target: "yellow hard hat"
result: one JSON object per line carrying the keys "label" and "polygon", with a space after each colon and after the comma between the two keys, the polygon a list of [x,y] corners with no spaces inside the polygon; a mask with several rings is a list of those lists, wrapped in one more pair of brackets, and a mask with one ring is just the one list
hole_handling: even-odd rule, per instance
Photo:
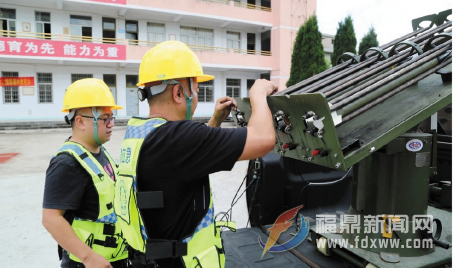
{"label": "yellow hard hat", "polygon": [[214,76],[204,74],[200,61],[193,51],[191,51],[187,45],[179,41],[166,41],[150,49],[143,57],[139,70],[139,82],[136,86],[142,86],[146,83],[157,81],[191,77],[197,77],[197,82],[203,82],[213,80]]}
{"label": "yellow hard hat", "polygon": [[62,112],[68,112],[72,109],[76,109],[90,107],[111,107],[112,110],[118,109],[122,109],[122,107],[115,104],[114,98],[110,90],[103,80],[92,78],[87,78],[85,79],[77,80],[68,87],[64,97],[63,103],[63,107]]}

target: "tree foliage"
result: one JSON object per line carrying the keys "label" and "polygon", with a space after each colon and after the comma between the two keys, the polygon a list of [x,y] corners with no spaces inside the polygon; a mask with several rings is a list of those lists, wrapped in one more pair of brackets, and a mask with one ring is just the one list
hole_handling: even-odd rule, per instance
{"label": "tree foliage", "polygon": [[358,54],[361,55],[368,49],[372,47],[378,47],[379,45],[377,38],[377,35],[373,26],[369,29],[369,32],[362,38],[360,43],[359,45],[359,49]]}
{"label": "tree foliage", "polygon": [[319,31],[317,17],[313,14],[299,29],[294,44],[292,56],[290,77],[286,85],[289,87],[312,76],[324,71],[328,68],[325,61],[324,51],[322,43],[322,36]]}
{"label": "tree foliage", "polygon": [[332,66],[334,67],[337,63],[338,58],[345,52],[350,52],[356,55],[356,46],[357,42],[354,28],[353,23],[351,16],[347,16],[343,21],[339,22],[339,26],[334,39],[333,52],[331,59]]}

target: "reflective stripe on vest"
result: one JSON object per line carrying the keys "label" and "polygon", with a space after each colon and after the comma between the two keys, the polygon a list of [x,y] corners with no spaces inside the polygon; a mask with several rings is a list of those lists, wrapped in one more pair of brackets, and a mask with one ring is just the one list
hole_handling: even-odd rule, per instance
{"label": "reflective stripe on vest", "polygon": [[[122,238],[120,226],[117,222],[117,217],[113,210],[113,200],[115,187],[115,183],[96,159],[93,155],[80,144],[68,141],[64,143],[54,156],[55,157],[60,154],[65,153],[69,154],[75,158],[80,164],[90,175],[98,194],[99,200],[99,212],[96,221],[88,220],[75,217],[71,225],[74,231],[79,238],[93,249],[93,251],[103,256],[111,262],[127,258],[126,241]],[[108,152],[101,146],[101,153],[104,153],[112,167],[115,175],[117,172],[117,165]],[[77,262],[82,262],[71,253],[69,258]]]}

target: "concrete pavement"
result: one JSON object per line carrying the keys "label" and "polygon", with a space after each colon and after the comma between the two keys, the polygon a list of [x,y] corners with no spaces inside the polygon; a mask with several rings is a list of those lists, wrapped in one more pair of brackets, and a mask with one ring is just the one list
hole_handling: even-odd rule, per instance
{"label": "concrete pavement", "polygon": [[[59,267],[57,244],[41,224],[42,202],[45,177],[45,173],[52,155],[59,149],[64,140],[71,135],[71,129],[7,130],[0,131],[0,154],[13,153],[19,154],[0,165],[0,236],[2,240],[0,247],[0,254],[2,261],[0,267],[19,267],[46,268]],[[234,196],[246,173],[247,161],[236,162],[232,171],[215,173],[210,176],[215,208],[215,213],[228,210]],[[121,143],[126,127],[115,127],[111,140],[105,146],[116,160],[118,160]],[[233,218],[237,223],[238,228],[246,227],[247,220],[245,194],[233,209]],[[232,127],[228,123],[225,127]],[[241,192],[245,189],[243,184]]]}

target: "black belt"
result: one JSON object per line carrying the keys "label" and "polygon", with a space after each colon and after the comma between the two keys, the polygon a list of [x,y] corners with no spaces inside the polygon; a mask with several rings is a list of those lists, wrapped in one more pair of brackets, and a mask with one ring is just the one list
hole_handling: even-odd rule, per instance
{"label": "black belt", "polygon": [[[113,268],[125,268],[129,267],[128,264],[128,260],[126,259],[122,259],[124,260],[120,260],[113,262],[109,263],[111,264]],[[72,260],[70,260],[69,264],[69,268],[85,268],[85,265],[82,263],[76,262]]]}

